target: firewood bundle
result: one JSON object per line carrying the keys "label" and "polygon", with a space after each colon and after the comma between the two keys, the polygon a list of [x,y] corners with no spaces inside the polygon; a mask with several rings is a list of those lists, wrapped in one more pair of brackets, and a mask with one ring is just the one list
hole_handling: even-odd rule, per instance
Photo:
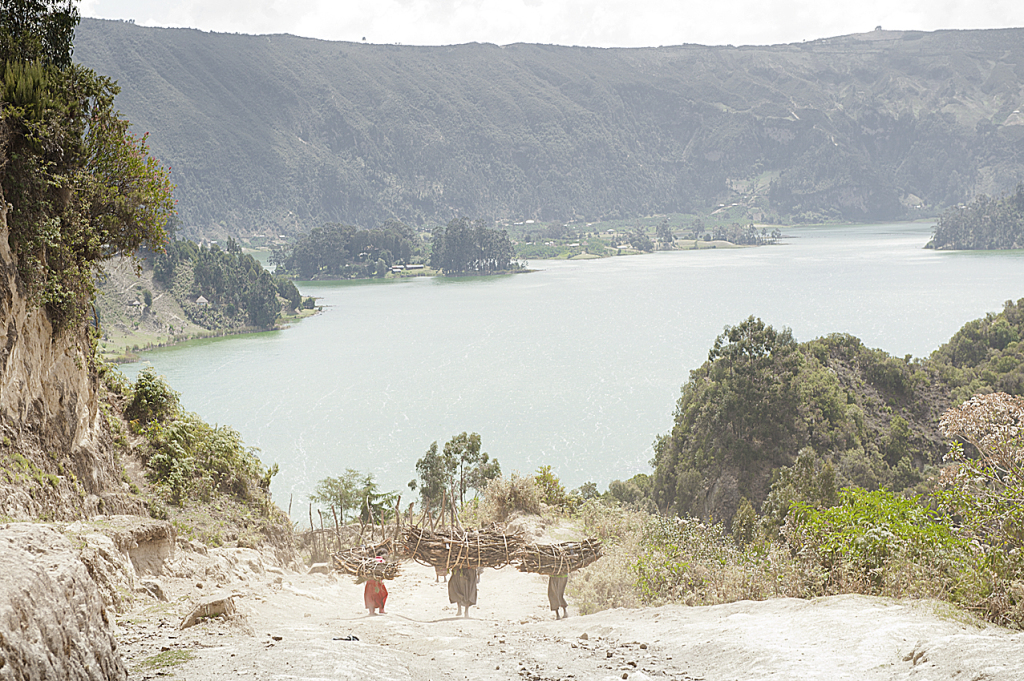
{"label": "firewood bundle", "polygon": [[589,538],[581,542],[566,542],[551,544],[528,544],[517,551],[514,557],[518,571],[547,575],[562,575],[586,567],[602,556],[602,546],[600,541]]}
{"label": "firewood bundle", "polygon": [[445,532],[436,532],[416,527],[411,527],[404,530],[405,553],[417,562],[437,568],[441,567],[449,570],[470,567],[475,568],[492,567],[496,568],[509,564],[516,553],[524,545],[519,534],[505,534],[495,529],[472,530],[464,532],[456,530]]}
{"label": "firewood bundle", "polygon": [[380,581],[387,579],[394,579],[399,574],[399,564],[395,562],[382,562],[374,556],[383,545],[360,547],[335,553],[332,557],[334,569],[357,577],[360,582],[369,579]]}

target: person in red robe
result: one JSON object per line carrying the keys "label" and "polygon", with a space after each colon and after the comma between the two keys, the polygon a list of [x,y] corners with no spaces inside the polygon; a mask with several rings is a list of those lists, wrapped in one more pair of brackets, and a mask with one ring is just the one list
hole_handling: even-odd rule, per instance
{"label": "person in red robe", "polygon": [[[383,582],[371,579],[367,579],[364,588],[364,605],[371,615],[381,614],[385,614],[385,604],[388,596],[388,592]],[[386,552],[380,552],[375,558],[376,561],[381,563],[385,562]]]}

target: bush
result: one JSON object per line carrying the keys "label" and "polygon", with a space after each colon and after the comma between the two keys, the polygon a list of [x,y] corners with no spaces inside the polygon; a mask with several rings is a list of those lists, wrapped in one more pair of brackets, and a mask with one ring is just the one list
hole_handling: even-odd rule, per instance
{"label": "bush", "polygon": [[180,407],[179,394],[168,385],[163,378],[157,375],[152,367],[146,367],[139,374],[133,387],[131,400],[125,410],[126,418],[143,426],[153,422],[162,422],[177,415]]}
{"label": "bush", "polygon": [[800,501],[794,502],[790,521],[784,530],[791,547],[819,563],[828,575],[826,590],[831,593],[855,592],[894,596],[933,597],[944,598],[954,591],[969,555],[967,544],[953,533],[946,519],[922,504],[919,497],[903,497],[885,489],[869,491],[858,488],[844,488],[840,493],[840,505],[820,510]]}
{"label": "bush", "polygon": [[943,471],[940,483],[943,488],[935,495],[942,509],[959,520],[955,531],[973,546],[975,552],[974,581],[962,599],[985,611],[990,620],[1003,624],[1024,625],[1024,480],[1024,448],[1020,434],[1024,425],[1024,398],[997,393],[976,396],[959,407],[948,410],[941,419],[940,426],[945,436],[958,438],[973,445],[978,455],[969,457],[960,443],[954,443],[946,457],[951,465]]}
{"label": "bush", "polygon": [[535,476],[535,480],[541,496],[542,502],[550,506],[563,507],[568,505],[570,499],[564,487],[557,476],[552,470],[552,466],[548,465],[539,467]]}
{"label": "bush", "polygon": [[256,449],[245,447],[238,432],[227,426],[212,427],[194,414],[188,413],[179,418],[165,423],[153,422],[145,431],[151,449],[147,464],[150,479],[164,489],[172,502],[181,506],[187,498],[209,501],[215,492],[231,495],[243,501],[269,501],[269,482],[277,470],[276,466],[265,469],[258,458]]}
{"label": "bush", "polygon": [[481,512],[481,518],[490,522],[505,522],[516,512],[528,514],[541,514],[541,493],[534,478],[513,473],[510,478],[498,477],[489,481],[483,492],[483,502]]}
{"label": "bush", "polygon": [[604,557],[578,574],[568,586],[583,614],[613,607],[632,607],[678,602],[694,605],[710,605],[744,599],[761,599],[777,596],[807,597],[816,593],[822,581],[819,570],[792,557],[783,544],[752,544],[741,548],[726,535],[721,525],[703,523],[695,519],[674,519],[622,507],[613,507],[590,501],[582,506],[581,515],[586,533],[601,540],[605,546]]}

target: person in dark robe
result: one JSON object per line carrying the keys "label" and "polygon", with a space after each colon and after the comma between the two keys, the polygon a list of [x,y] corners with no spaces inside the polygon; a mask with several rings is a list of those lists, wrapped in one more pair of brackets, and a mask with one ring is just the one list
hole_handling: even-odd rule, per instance
{"label": "person in dark robe", "polygon": [[[388,596],[388,592],[383,582],[371,579],[367,579],[364,588],[364,605],[371,615],[381,614],[385,614],[384,608]],[[377,562],[381,563],[386,562],[387,552],[383,550],[378,552],[375,558]]]}
{"label": "person in dark robe", "polygon": [[560,607],[567,618],[567,602],[565,601],[564,594],[568,579],[568,574],[549,576],[548,593],[550,608],[555,614],[557,619],[559,619],[559,609]]}
{"label": "person in dark robe", "polygon": [[457,616],[463,616],[468,618],[470,606],[475,605],[477,600],[477,584],[479,580],[479,574],[476,568],[466,567],[453,569],[448,577],[448,589],[449,601],[458,605]]}

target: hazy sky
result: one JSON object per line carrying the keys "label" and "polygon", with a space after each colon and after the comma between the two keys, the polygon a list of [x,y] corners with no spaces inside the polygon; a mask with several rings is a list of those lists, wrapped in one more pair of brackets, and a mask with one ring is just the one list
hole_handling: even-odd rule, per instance
{"label": "hazy sky", "polygon": [[131,20],[141,25],[197,28],[208,31],[257,34],[282,33],[333,40],[432,45],[484,42],[503,44],[521,42],[608,47],[633,47],[696,43],[708,45],[775,44],[869,31],[879,24],[885,29],[912,30],[1024,27],[1024,0],[509,0],[81,0],[82,16]]}

